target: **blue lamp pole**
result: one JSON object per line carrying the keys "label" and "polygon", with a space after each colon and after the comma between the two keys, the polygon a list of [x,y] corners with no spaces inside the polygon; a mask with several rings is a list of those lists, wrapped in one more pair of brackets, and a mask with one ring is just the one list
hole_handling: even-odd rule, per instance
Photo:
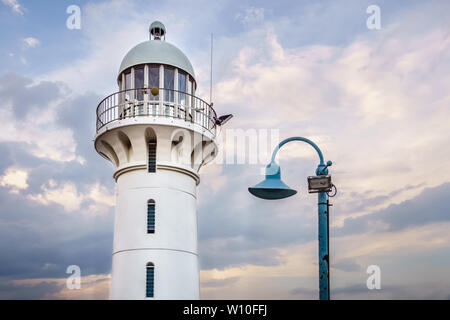
{"label": "blue lamp pole", "polygon": [[328,167],[332,165],[331,160],[325,164],[322,152],[316,144],[310,140],[302,137],[292,137],[282,141],[274,150],[270,164],[266,168],[266,176],[265,180],[253,187],[249,187],[249,192],[257,197],[268,200],[274,200],[286,198],[298,193],[286,185],[281,179],[281,174],[280,167],[275,161],[278,150],[287,143],[293,141],[300,141],[305,142],[312,146],[318,153],[320,162],[316,170],[316,177],[308,177],[309,189],[310,193],[318,193],[318,222],[319,226],[318,230],[319,236],[319,278],[320,300],[330,300],[329,275],[329,209],[327,192],[331,191],[332,186],[330,176],[328,176]]}

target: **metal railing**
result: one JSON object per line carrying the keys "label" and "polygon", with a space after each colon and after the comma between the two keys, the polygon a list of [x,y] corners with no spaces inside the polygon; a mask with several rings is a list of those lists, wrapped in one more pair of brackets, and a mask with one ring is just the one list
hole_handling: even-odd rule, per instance
{"label": "metal railing", "polygon": [[100,102],[97,108],[97,121],[96,126],[97,132],[104,126],[112,122],[128,118],[141,117],[163,117],[181,119],[201,126],[214,134],[216,133],[216,121],[217,115],[213,108],[203,100],[190,94],[176,90],[160,88],[158,89],[140,88],[120,91],[113,94],[107,97]]}

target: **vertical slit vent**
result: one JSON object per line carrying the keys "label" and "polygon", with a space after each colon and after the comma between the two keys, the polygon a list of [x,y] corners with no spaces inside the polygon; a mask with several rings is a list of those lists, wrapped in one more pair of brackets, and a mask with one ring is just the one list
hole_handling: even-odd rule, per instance
{"label": "vertical slit vent", "polygon": [[154,233],[155,231],[155,201],[153,200],[149,200],[147,206],[147,233]]}
{"label": "vertical slit vent", "polygon": [[150,141],[148,147],[148,171],[149,173],[153,173],[156,172],[156,142],[154,141]]}
{"label": "vertical slit vent", "polygon": [[154,267],[153,263],[149,263],[147,264],[146,275],[146,297],[149,298],[153,298],[154,296]]}

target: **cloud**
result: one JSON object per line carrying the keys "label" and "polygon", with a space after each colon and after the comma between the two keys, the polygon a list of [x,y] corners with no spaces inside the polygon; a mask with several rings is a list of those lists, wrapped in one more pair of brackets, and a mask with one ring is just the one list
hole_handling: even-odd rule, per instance
{"label": "cloud", "polygon": [[28,171],[23,169],[10,167],[5,171],[4,175],[0,177],[0,186],[6,187],[10,188],[12,193],[17,193],[21,190],[24,190],[28,188],[27,180],[28,178]]}
{"label": "cloud", "polygon": [[49,282],[45,281],[38,283],[34,284],[30,284],[16,285],[13,281],[0,279],[0,299],[5,300],[13,300],[17,299],[24,300],[34,300],[41,299],[46,296],[58,292],[62,289],[62,285],[58,284],[54,282]]}
{"label": "cloud", "polygon": [[68,289],[66,285],[67,277],[59,278],[41,278],[31,279],[11,280],[0,277],[0,298],[3,299],[48,300],[75,300],[80,299],[84,300],[91,299],[103,300],[108,298],[109,292],[110,278],[110,274],[94,274],[96,275],[82,276],[80,280],[81,289]]}
{"label": "cloud", "polygon": [[[0,209],[1,222],[0,227],[0,250],[3,262],[0,266],[0,276],[10,279],[41,278],[57,278],[66,277],[66,267],[74,264],[80,266],[83,275],[103,273],[109,273],[111,266],[113,216],[111,207],[106,214],[80,214],[76,212],[69,214],[59,205],[51,202],[45,206],[36,204],[32,201],[28,201],[18,194],[13,197],[0,188],[0,201],[2,205]],[[86,210],[87,204],[79,210]]]}
{"label": "cloud", "polygon": [[2,0],[3,3],[11,8],[13,11],[14,12],[21,15],[24,15],[23,8],[21,4],[16,0]]}
{"label": "cloud", "polygon": [[422,282],[422,283],[409,285],[403,284],[383,286],[380,290],[369,290],[365,284],[355,284],[342,287],[334,288],[332,292],[333,299],[340,300],[358,299],[367,300],[394,300],[398,299],[407,300],[414,300],[418,299],[425,300],[448,300],[445,287],[442,283],[438,283],[432,282],[428,283]]}
{"label": "cloud", "polygon": [[341,270],[345,272],[352,272],[359,271],[362,269],[360,265],[350,259],[345,259],[338,261],[335,263],[333,263],[332,268]]}
{"label": "cloud", "polygon": [[263,8],[250,7],[245,9],[243,13],[237,13],[235,17],[238,20],[242,23],[246,25],[250,24],[264,21],[264,14],[265,12],[264,8]]}
{"label": "cloud", "polygon": [[79,194],[74,184],[70,183],[66,183],[58,189],[56,186],[56,182],[50,179],[49,184],[49,188],[43,184],[42,189],[44,193],[35,195],[29,195],[28,197],[29,199],[40,203],[44,205],[48,205],[50,203],[56,203],[62,205],[66,211],[74,211],[79,209],[81,204],[83,200],[83,196]]}
{"label": "cloud", "polygon": [[80,193],[75,185],[70,182],[58,185],[57,181],[51,180],[49,182],[41,187],[43,193],[28,195],[28,199],[39,203],[43,205],[48,205],[51,203],[55,203],[63,206],[65,211],[70,212],[80,210],[82,203],[87,201],[91,202],[89,206],[86,210],[82,210],[87,214],[103,214],[108,213],[110,207],[115,206],[115,197],[104,187],[97,184],[85,186],[86,193]]}
{"label": "cloud", "polygon": [[61,161],[69,161],[76,160],[82,162],[83,160],[75,154],[76,143],[73,138],[71,130],[58,125],[55,120],[58,114],[58,110],[61,106],[60,104],[65,98],[67,93],[61,84],[52,82],[45,81],[33,84],[31,79],[25,78],[14,73],[9,73],[0,77],[0,96],[4,104],[3,112],[0,115],[0,121],[4,124],[1,137],[0,142],[15,142],[19,143],[23,142],[29,145],[29,149],[32,154],[38,157]]}
{"label": "cloud", "polygon": [[28,38],[24,38],[23,40],[27,47],[32,48],[36,47],[36,46],[40,45],[40,41],[38,39],[31,37],[26,37]]}
{"label": "cloud", "polygon": [[220,279],[212,279],[201,283],[202,288],[208,288],[212,287],[214,288],[227,286],[232,284],[238,281],[239,279],[239,277],[230,277],[232,278]]}
{"label": "cloud", "polygon": [[291,290],[290,289],[290,294],[295,296],[296,295],[303,295],[312,296],[317,294],[317,290],[315,290],[307,288],[295,288]]}
{"label": "cloud", "polygon": [[348,218],[344,220],[344,224],[342,228],[334,228],[333,233],[338,235],[373,232],[382,231],[396,231],[418,226],[423,226],[438,222],[445,222],[450,221],[450,212],[448,208],[450,207],[450,183],[446,183],[437,187],[425,189],[423,192],[413,199],[407,200],[399,204],[394,204],[382,210],[374,212],[370,214],[354,218]]}
{"label": "cloud", "polygon": [[[66,277],[65,271],[68,265],[76,264],[80,266],[84,275],[109,273],[111,266],[114,197],[113,192],[112,167],[100,157],[92,146],[92,138],[95,132],[95,118],[91,112],[100,99],[96,94],[74,95],[61,83],[50,81],[35,81],[11,72],[0,77],[0,95],[5,105],[0,117],[3,124],[0,142],[0,170],[5,188],[0,188],[0,250],[3,258],[0,267],[0,277],[7,279],[58,278]],[[11,194],[12,183],[21,187],[20,192]],[[53,292],[50,286],[41,284],[36,288],[48,288],[49,293]],[[23,170],[27,171],[26,188],[23,179]],[[21,169],[15,172],[10,168]]]}

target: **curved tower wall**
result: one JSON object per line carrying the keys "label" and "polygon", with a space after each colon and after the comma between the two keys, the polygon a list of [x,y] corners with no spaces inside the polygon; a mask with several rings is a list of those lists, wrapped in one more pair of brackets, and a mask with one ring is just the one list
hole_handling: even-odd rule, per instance
{"label": "curved tower wall", "polygon": [[[216,152],[216,146],[212,135],[199,127],[182,121],[156,125],[147,119],[140,119],[138,125],[134,119],[125,119],[105,129],[96,136],[96,150],[115,165],[114,177],[116,181],[116,201],[112,273],[110,295],[110,299],[199,299],[199,274],[197,236],[197,200],[196,189],[199,182],[198,171],[202,163],[212,159]],[[154,265],[153,297],[146,297],[146,266],[150,263]],[[149,141],[156,141],[156,172],[152,173],[148,172]],[[148,208],[149,200],[154,202],[154,233],[148,233]]]}

